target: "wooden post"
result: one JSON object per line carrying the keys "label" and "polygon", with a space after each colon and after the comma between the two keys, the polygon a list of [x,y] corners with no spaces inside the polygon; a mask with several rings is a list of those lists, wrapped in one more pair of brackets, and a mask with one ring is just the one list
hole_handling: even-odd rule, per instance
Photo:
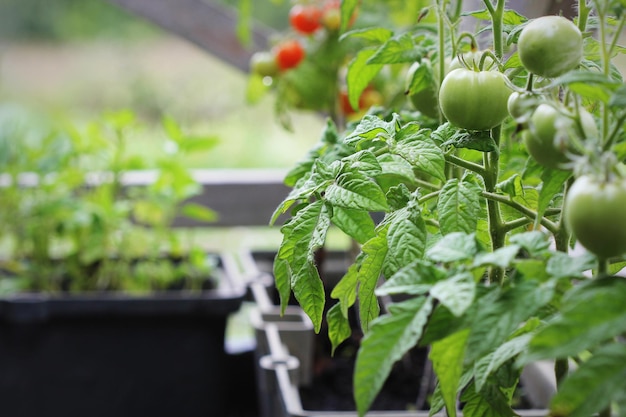
{"label": "wooden post", "polygon": [[268,48],[268,40],[274,31],[257,23],[251,28],[251,44],[247,47],[242,44],[236,34],[237,20],[237,14],[235,10],[208,0],[106,0],[152,22],[172,33],[178,35],[228,63],[243,71],[248,72],[249,60],[253,52]]}

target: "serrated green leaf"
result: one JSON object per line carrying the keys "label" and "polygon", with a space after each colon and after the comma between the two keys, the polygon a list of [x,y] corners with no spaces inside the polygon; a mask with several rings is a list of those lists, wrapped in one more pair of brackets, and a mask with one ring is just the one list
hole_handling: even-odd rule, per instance
{"label": "serrated green leaf", "polygon": [[376,294],[380,296],[397,294],[420,295],[425,294],[439,281],[445,279],[447,275],[445,271],[425,260],[418,259],[400,269],[376,290]]}
{"label": "serrated green leaf", "polygon": [[[506,25],[519,25],[529,20],[527,18],[516,11],[511,9],[506,9],[503,15],[503,23]],[[463,13],[464,16],[471,16],[480,20],[491,21],[491,15],[487,9],[481,9],[483,10],[473,11]]]}
{"label": "serrated green leaf", "polygon": [[440,192],[437,205],[438,216],[441,234],[445,235],[454,232],[460,232],[471,233],[475,231],[477,227],[477,222],[481,212],[481,206],[480,201],[481,195],[481,191],[480,187],[473,183],[459,180],[458,178],[452,178],[445,183]]}
{"label": "serrated green leaf", "polygon": [[433,304],[431,298],[419,297],[395,304],[390,309],[390,314],[381,316],[374,321],[363,339],[357,357],[354,376],[355,398],[359,415],[364,416],[378,394],[389,374],[393,365],[397,361],[416,344],[422,334]]}
{"label": "serrated green leaf", "polygon": [[360,244],[364,243],[375,235],[375,224],[369,212],[356,209],[350,209],[337,206],[333,208],[332,223],[346,234],[354,239]]}
{"label": "serrated green leaf", "polygon": [[413,73],[410,79],[407,90],[406,89],[405,94],[410,95],[415,94],[428,89],[432,89],[436,82],[432,67],[429,60],[422,60],[418,67]]}
{"label": "serrated green leaf", "polygon": [[445,157],[443,152],[437,144],[427,137],[421,137],[419,138],[411,137],[398,142],[390,151],[403,157],[417,170],[425,174],[430,175],[439,180],[445,181]]}
{"label": "serrated green leaf", "polygon": [[612,400],[626,391],[626,346],[622,343],[614,343],[597,350],[589,360],[581,364],[578,369],[566,378],[553,398],[550,405],[553,415],[575,417],[584,417],[593,415],[607,408]]}
{"label": "serrated green leaf", "polygon": [[348,167],[347,169],[357,171],[369,177],[374,177],[383,172],[377,158],[374,153],[368,150],[364,150],[353,154],[343,159]]}
{"label": "serrated green leaf", "polygon": [[280,251],[273,262],[273,273],[275,286],[279,295],[282,315],[284,313],[289,301],[291,293],[291,272],[287,260],[280,258]]}
{"label": "serrated green leaf", "polygon": [[579,285],[564,298],[561,313],[544,328],[539,331],[532,340],[528,351],[523,358],[523,364],[536,359],[554,358],[563,358],[575,355],[585,350],[589,349],[626,331],[626,309],[624,309],[624,300],[626,300],[626,281],[619,277],[609,277],[583,285]]}
{"label": "serrated green leaf", "polygon": [[416,182],[416,176],[410,163],[405,159],[398,155],[390,154],[386,153],[378,157],[378,161],[382,171],[379,177],[397,177],[399,180],[410,184]]}
{"label": "serrated green leaf", "polygon": [[463,360],[466,348],[466,344],[469,334],[469,329],[464,329],[433,343],[429,354],[433,367],[438,378],[440,390],[443,398],[448,416],[453,417],[457,416],[456,405],[457,392],[463,371]]}
{"label": "serrated green leaf", "polygon": [[451,276],[447,279],[437,282],[430,291],[431,296],[439,300],[439,302],[451,311],[455,316],[459,317],[464,314],[466,310],[470,307],[474,299],[476,291],[476,286],[472,274],[468,272],[460,272]]}
{"label": "serrated green leaf", "polygon": [[359,108],[358,103],[362,93],[365,89],[385,65],[379,64],[369,64],[368,61],[376,52],[377,48],[364,48],[366,49],[361,49],[348,65],[348,72],[346,78],[349,102],[353,108]]}
{"label": "serrated green leaf", "polygon": [[363,245],[362,251],[365,255],[361,264],[358,274],[359,287],[358,288],[359,310],[361,327],[365,332],[369,327],[369,323],[379,315],[380,309],[375,293],[375,290],[380,277],[385,259],[388,251],[386,238],[385,227],[381,232]]}
{"label": "serrated green leaf", "polygon": [[608,103],[611,97],[612,93],[620,87],[621,83],[613,80],[603,74],[598,72],[582,71],[571,71],[553,80],[550,86],[556,86],[563,85],[568,86],[570,90],[588,99]]}
{"label": "serrated green leaf", "polygon": [[481,299],[477,301],[478,309],[473,320],[472,330],[468,342],[468,349],[466,360],[472,362],[501,345],[511,334],[518,327],[552,299],[554,292],[554,283],[540,283],[536,281],[525,281],[507,289],[499,288],[491,291]]}
{"label": "serrated green leaf", "polygon": [[295,297],[302,309],[310,318],[313,323],[316,332],[320,331],[324,311],[325,299],[325,290],[317,269],[314,264],[307,262],[296,270],[292,269],[291,285]]}
{"label": "serrated green leaf", "polygon": [[375,54],[368,59],[367,64],[387,64],[410,63],[414,62],[420,58],[421,54],[415,44],[412,36],[409,32],[392,38],[386,41],[383,45],[379,47]]}
{"label": "serrated green leaf", "polygon": [[384,211],[388,208],[385,195],[379,185],[364,175],[354,172],[347,172],[339,176],[334,183],[327,188],[324,196],[325,200],[335,206],[353,209],[373,211]]}
{"label": "serrated green leaf", "polygon": [[387,258],[388,270],[392,273],[415,260],[423,257],[424,251],[426,246],[427,234],[425,222],[421,216],[421,212],[415,205],[411,205],[395,213],[392,220],[389,224],[387,235],[387,241],[388,249]]}
{"label": "serrated green leaf", "polygon": [[475,258],[473,264],[473,268],[489,266],[496,266],[500,268],[506,268],[510,267],[519,252],[521,248],[519,245],[514,244],[496,249],[494,252],[487,252],[479,253]]}
{"label": "serrated green leaf", "polygon": [[440,145],[450,140],[456,133],[459,130],[448,122],[446,122],[441,125],[434,131],[430,135],[431,139],[436,143]]}
{"label": "serrated green leaf", "polygon": [[487,355],[475,362],[474,367],[475,382],[477,390],[481,390],[490,375],[507,362],[526,350],[532,336],[530,333],[526,333],[512,339],[502,344],[493,352]]}
{"label": "serrated green leaf", "polygon": [[460,399],[464,402],[463,413],[467,416],[494,417],[516,417],[517,413],[511,408],[506,397],[496,384],[486,384],[481,391],[477,391],[474,382],[467,387]]}
{"label": "serrated green leaf", "polygon": [[374,115],[365,115],[356,127],[354,131],[345,138],[345,142],[352,145],[362,139],[373,139],[379,137],[385,140],[395,137],[398,121],[396,116],[390,121],[386,121]]}
{"label": "serrated green leaf", "polygon": [[426,257],[434,261],[447,263],[468,260],[472,259],[478,251],[478,248],[474,234],[468,234],[460,232],[454,232],[446,235],[430,248],[426,252]]}
{"label": "serrated green leaf", "polygon": [[332,347],[331,354],[334,354],[335,350],[340,344],[351,336],[352,330],[348,318],[342,313],[342,309],[340,303],[336,303],[327,311],[326,318],[328,326],[328,336]]}

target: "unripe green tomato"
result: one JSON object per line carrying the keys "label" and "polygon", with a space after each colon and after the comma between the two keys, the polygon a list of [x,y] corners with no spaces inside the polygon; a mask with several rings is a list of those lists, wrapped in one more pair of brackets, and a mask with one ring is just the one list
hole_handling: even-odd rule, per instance
{"label": "unripe green tomato", "polygon": [[513,92],[510,96],[507,102],[507,108],[509,113],[514,120],[519,123],[523,123],[526,122],[538,104],[538,98],[535,94],[528,92]]}
{"label": "unripe green tomato", "polygon": [[279,72],[279,68],[274,54],[270,52],[266,51],[261,51],[253,54],[250,60],[250,71],[263,77],[272,77],[276,76]]}
{"label": "unripe green tomato", "polygon": [[[572,152],[568,139],[566,134],[573,130],[574,124],[574,120],[562,114],[555,107],[544,103],[539,105],[532,115],[529,121],[529,128],[522,133],[523,141],[529,154],[541,165],[547,168],[554,169],[563,169],[562,164],[568,162],[567,152]],[[592,115],[584,109],[580,108],[580,115],[585,137],[592,137],[598,134],[597,128]],[[559,128],[563,129],[564,134],[559,136]],[[559,139],[564,139],[565,141],[559,143]]]}
{"label": "unripe green tomato", "polygon": [[439,101],[441,110],[446,119],[456,126],[470,130],[489,130],[502,123],[508,115],[507,102],[512,91],[508,86],[506,76],[498,71],[475,71],[467,69],[455,69],[446,76],[441,85],[439,93]]}
{"label": "unripe green tomato", "polygon": [[626,216],[624,216],[624,207],[626,207],[626,179],[617,179],[606,181],[602,181],[589,176],[581,176],[574,181],[565,198],[563,210],[566,223],[580,244],[588,250],[601,258],[606,259],[626,253]]}
{"label": "unripe green tomato", "polygon": [[518,53],[522,64],[528,71],[540,76],[550,78],[559,76],[573,69],[579,65],[583,56],[583,41],[581,32],[573,22],[561,16],[544,16],[533,20],[522,29],[518,41]]}
{"label": "unripe green tomato", "polygon": [[409,91],[408,97],[414,108],[426,116],[434,119],[438,119],[440,114],[438,99],[438,80],[436,69],[432,69],[433,77],[432,83],[430,83],[427,87],[415,92],[410,93],[410,86],[413,79],[420,66],[426,65],[430,65],[429,60],[423,59],[421,64],[416,62],[408,70],[406,84],[406,90]]}

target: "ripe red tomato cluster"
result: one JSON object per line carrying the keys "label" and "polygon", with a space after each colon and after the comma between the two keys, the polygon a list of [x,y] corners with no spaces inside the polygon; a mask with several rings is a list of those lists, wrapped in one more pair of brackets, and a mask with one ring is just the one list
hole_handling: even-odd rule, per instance
{"label": "ripe red tomato cluster", "polygon": [[297,4],[292,7],[289,14],[289,18],[291,26],[296,32],[307,35],[312,35],[323,27],[331,31],[335,31],[339,29],[341,21],[340,10],[340,0],[327,0],[322,4],[315,3],[303,4]]}

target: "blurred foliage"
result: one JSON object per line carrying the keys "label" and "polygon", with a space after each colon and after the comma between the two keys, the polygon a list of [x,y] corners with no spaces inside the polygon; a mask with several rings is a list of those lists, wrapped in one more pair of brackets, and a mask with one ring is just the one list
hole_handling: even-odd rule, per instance
{"label": "blurred foliage", "polygon": [[152,25],[103,0],[56,0],[52,2],[45,0],[2,0],[0,4],[0,38],[11,39],[42,39],[63,41],[81,39],[90,39],[102,37],[113,38],[127,38],[153,36],[158,33],[157,29]]}

